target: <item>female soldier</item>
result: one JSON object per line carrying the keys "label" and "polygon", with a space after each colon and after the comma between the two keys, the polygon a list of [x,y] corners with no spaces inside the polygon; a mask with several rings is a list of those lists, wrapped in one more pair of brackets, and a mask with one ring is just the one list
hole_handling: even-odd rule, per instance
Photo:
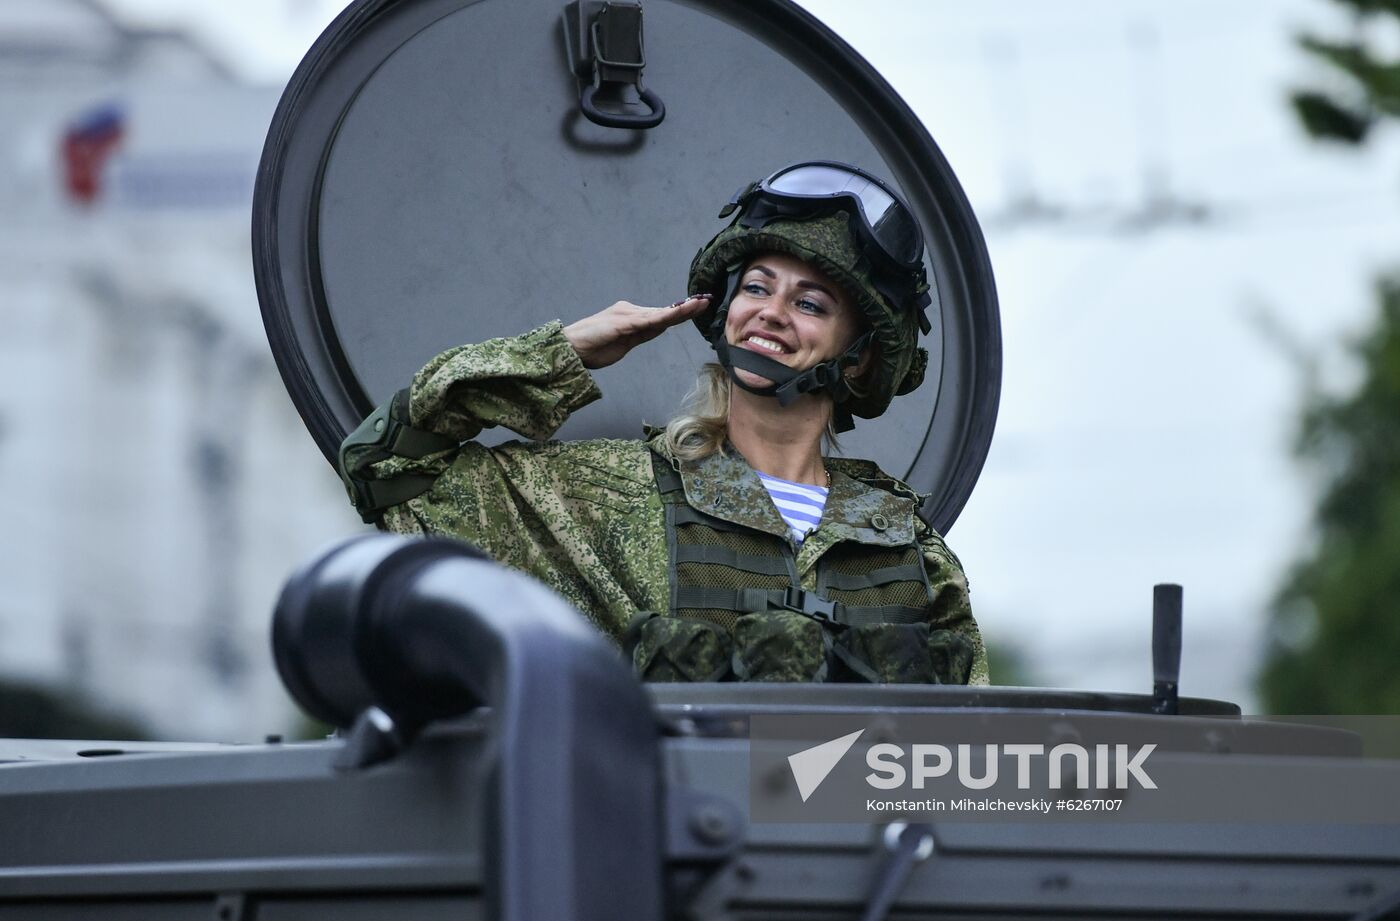
{"label": "female soldier", "polygon": [[[628,649],[640,675],[650,680],[842,680],[986,683],[985,657],[960,566],[941,538],[916,515],[917,494],[870,462],[822,456],[823,437],[851,428],[851,413],[871,419],[921,382],[928,355],[916,342],[928,301],[921,235],[909,209],[881,181],[855,167],[825,161],[797,164],[740,191],[720,214],[735,220],[698,252],[688,275],[692,296],[661,310],[622,302],[566,327],[556,321],[524,335],[450,349],[428,362],[408,389],[377,411],[341,446],[341,472],[361,514],[395,532],[455,536],[542,580]],[[720,364],[705,366],[687,412],[643,441],[514,442],[490,449],[470,441],[485,427],[503,425],[531,439],[547,439],[572,411],[602,396],[587,371],[615,363],[634,347],[689,319],[708,337]]]}

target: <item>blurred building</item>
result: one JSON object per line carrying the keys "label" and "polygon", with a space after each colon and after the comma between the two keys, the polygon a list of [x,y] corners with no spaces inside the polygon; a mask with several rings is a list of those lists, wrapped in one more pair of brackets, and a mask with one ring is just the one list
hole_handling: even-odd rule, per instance
{"label": "blurred building", "polygon": [[0,473],[7,524],[0,572],[0,677],[33,680],[85,694],[169,737],[243,739],[285,729],[295,716],[271,669],[267,635],[271,606],[284,576],[319,546],[362,527],[289,402],[265,341],[253,284],[249,246],[252,189],[261,145],[281,87],[241,85],[215,57],[181,33],[124,26],[93,0],[8,0],[0,6],[0,414]]}

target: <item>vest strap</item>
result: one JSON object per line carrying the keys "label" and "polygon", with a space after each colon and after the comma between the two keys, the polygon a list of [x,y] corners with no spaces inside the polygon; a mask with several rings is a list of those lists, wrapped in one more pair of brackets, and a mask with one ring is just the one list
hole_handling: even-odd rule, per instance
{"label": "vest strap", "polygon": [[681,586],[676,589],[676,607],[683,609],[697,608],[728,610],[743,613],[777,608],[796,611],[834,626],[855,626],[878,623],[911,624],[925,622],[927,612],[921,608],[899,605],[861,606],[832,601],[809,591],[789,587],[784,589],[731,589],[700,586]]}
{"label": "vest strap", "polygon": [[719,564],[756,574],[778,576],[789,576],[789,569],[787,560],[781,557],[736,552],[730,548],[714,545],[704,545],[684,544],[677,547],[677,563]]}
{"label": "vest strap", "polygon": [[840,644],[831,644],[830,651],[855,674],[867,683],[876,684],[882,683],[879,677],[872,668]]}
{"label": "vest strap", "polygon": [[900,605],[861,606],[853,605],[841,605],[841,623],[851,626],[885,623],[890,624],[914,624],[926,622],[928,615],[927,609]]}
{"label": "vest strap", "polygon": [[651,455],[653,470],[659,492],[665,497],[683,493],[683,483],[677,470],[672,467],[670,462],[652,450]]}
{"label": "vest strap", "polygon": [[791,589],[764,589],[760,588],[732,589],[703,586],[679,586],[676,592],[676,607],[683,609],[715,609],[728,610],[742,613],[768,610],[772,608],[789,608],[783,601]]}
{"label": "vest strap", "polygon": [[921,562],[917,564],[901,564],[877,569],[864,573],[828,572],[826,579],[826,589],[857,590],[872,588],[893,582],[907,581],[922,582],[926,576]]}

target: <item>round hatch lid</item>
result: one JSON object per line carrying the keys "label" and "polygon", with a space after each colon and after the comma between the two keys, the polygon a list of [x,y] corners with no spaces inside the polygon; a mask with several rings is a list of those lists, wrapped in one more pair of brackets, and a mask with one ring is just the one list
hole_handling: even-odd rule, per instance
{"label": "round hatch lid", "polygon": [[[294,403],[323,453],[332,461],[342,438],[437,353],[456,344],[521,333],[555,318],[569,322],[619,300],[663,306],[684,296],[688,267],[698,248],[726,224],[716,216],[735,190],[793,161],[827,159],[857,164],[892,181],[916,212],[926,236],[933,331],[922,338],[931,358],[924,385],[843,437],[845,454],[869,458],[929,496],[920,514],[945,533],[967,500],[989,449],[1000,391],[1000,327],[991,267],[980,230],[950,166],[908,107],[864,60],[820,22],[787,0],[644,0],[640,3],[543,0],[361,0],[344,11],[307,54],[284,92],[266,141],[255,193],[253,243],[257,288],[269,341]],[[641,423],[665,424],[713,352],[688,322],[595,374],[605,398],[576,413],[557,434],[559,438],[640,437]],[[494,429],[481,440],[496,443],[516,436]],[[599,86],[578,76],[599,69]]]}

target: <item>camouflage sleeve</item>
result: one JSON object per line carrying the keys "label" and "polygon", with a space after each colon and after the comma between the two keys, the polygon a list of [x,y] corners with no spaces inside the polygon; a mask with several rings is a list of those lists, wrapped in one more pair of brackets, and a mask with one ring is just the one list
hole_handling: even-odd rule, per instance
{"label": "camouflage sleeve", "polygon": [[939,535],[930,528],[922,528],[918,538],[934,599],[931,626],[937,629],[949,629],[966,637],[974,646],[974,657],[969,684],[987,686],[990,682],[986,653],[980,630],[972,613],[967,579],[959,561]]}
{"label": "camouflage sleeve", "polygon": [[[380,524],[392,533],[449,536],[471,543],[501,563],[534,576],[564,597],[609,636],[619,637],[637,611],[661,605],[667,596],[664,518],[647,448],[642,442],[600,439],[578,442],[544,442],[573,411],[601,395],[556,321],[522,336],[454,348],[437,356],[416,375],[408,400],[412,425],[447,436],[457,445],[420,458],[390,457],[367,468],[368,479],[422,481],[422,490],[383,511]],[[535,440],[488,447],[470,439],[484,428],[500,424]]]}
{"label": "camouflage sleeve", "polygon": [[[547,439],[573,411],[599,398],[601,393],[566,338],[560,321],[553,321],[526,334],[455,347],[437,355],[416,374],[410,391],[410,420],[415,427],[444,435],[459,443],[470,440],[486,428],[502,425],[531,439]],[[370,464],[351,464],[352,477],[384,481],[407,476],[440,477],[458,457],[459,449],[448,449],[419,458],[393,457]],[[390,530],[401,530],[395,523],[403,517],[390,510],[383,522]]]}
{"label": "camouflage sleeve", "polygon": [[484,428],[504,426],[528,438],[543,440],[551,436],[573,411],[599,398],[601,394],[564,334],[561,322],[554,321],[521,336],[495,339],[450,349],[433,358],[414,378],[410,399],[411,424],[463,441],[473,438]]}

